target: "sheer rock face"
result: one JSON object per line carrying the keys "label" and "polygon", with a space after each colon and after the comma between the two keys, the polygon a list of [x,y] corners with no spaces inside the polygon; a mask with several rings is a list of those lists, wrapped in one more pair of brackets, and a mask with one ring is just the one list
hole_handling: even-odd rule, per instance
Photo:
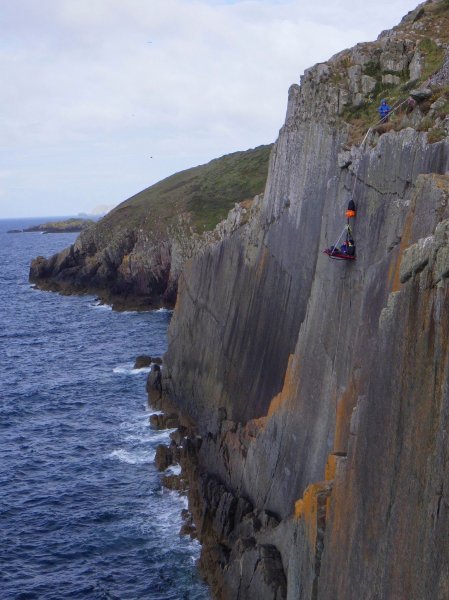
{"label": "sheer rock face", "polygon": [[[194,420],[202,442],[197,454],[196,472],[220,482],[233,499],[244,498],[255,509],[275,515],[279,523],[250,535],[251,543],[235,542],[246,538],[233,521],[227,534],[200,536],[207,554],[220,547],[222,581],[214,574],[213,590],[218,598],[235,598],[235,577],[247,582],[246,554],[265,545],[279,552],[288,587],[276,587],[276,594],[293,600],[410,599],[435,600],[449,597],[448,476],[449,260],[449,140],[428,144],[427,135],[410,128],[384,134],[373,144],[350,150],[348,160],[338,160],[348,130],[339,118],[342,98],[351,98],[351,89],[336,89],[331,68],[339,56],[306,72],[301,85],[290,89],[286,122],[273,149],[267,186],[260,212],[238,231],[189,262],[181,277],[178,300],[170,328],[164,380],[174,404]],[[345,208],[353,196],[358,209],[353,229],[357,248],[357,262],[330,261],[321,251],[336,241],[345,223]],[[382,43],[390,70],[405,68],[394,62],[398,46],[385,34]],[[413,44],[403,48],[409,65],[415,54]],[[364,57],[373,49],[361,45],[352,51]],[[266,588],[260,598],[278,598]],[[207,506],[205,513],[212,514],[220,508]]]}

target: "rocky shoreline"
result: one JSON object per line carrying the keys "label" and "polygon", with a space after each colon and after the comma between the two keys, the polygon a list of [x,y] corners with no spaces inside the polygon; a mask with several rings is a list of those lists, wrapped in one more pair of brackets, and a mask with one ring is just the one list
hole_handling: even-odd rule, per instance
{"label": "rocky shoreline", "polygon": [[139,235],[128,231],[115,241],[113,247],[100,251],[95,238],[95,228],[89,228],[81,233],[73,245],[49,258],[40,256],[32,260],[29,273],[29,281],[41,290],[55,292],[65,295],[82,295],[87,294],[97,296],[101,303],[111,305],[113,310],[122,311],[127,310],[146,311],[162,308],[173,309],[176,301],[179,277],[183,267],[189,260],[221,242],[246,224],[259,210],[262,196],[257,196],[250,200],[235,204],[223,221],[219,222],[212,231],[207,231],[200,235],[190,232],[178,232],[163,240],[147,242],[139,241]]}
{"label": "rocky shoreline", "polygon": [[[237,461],[244,451],[250,428],[243,428],[236,423],[226,419],[224,413],[220,413],[221,425],[217,436],[208,435],[206,439],[199,435],[195,424],[172,405],[165,384],[161,392],[155,386],[155,372],[150,372],[147,382],[148,403],[153,409],[161,411],[150,416],[151,427],[157,430],[177,428],[170,435],[170,445],[160,444],[157,449],[155,463],[162,476],[162,482],[165,487],[187,495],[189,508],[181,513],[185,521],[179,533],[199,540],[202,546],[199,567],[202,575],[210,586],[215,599],[259,599],[268,597],[277,600],[286,599],[287,583],[281,554],[272,542],[274,532],[279,531],[280,521],[279,517],[265,510],[259,510],[246,498],[234,494],[218,476],[210,474],[201,461],[202,452],[212,445],[223,447],[223,453],[231,450],[225,437],[231,433],[236,435],[241,452],[232,459]],[[179,466],[180,474],[164,473],[173,466]],[[245,572],[243,577],[242,560],[245,564]]]}

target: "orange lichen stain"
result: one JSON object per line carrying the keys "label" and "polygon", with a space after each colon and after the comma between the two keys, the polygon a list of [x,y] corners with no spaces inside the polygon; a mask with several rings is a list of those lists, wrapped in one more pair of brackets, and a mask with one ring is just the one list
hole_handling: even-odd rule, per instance
{"label": "orange lichen stain", "polygon": [[270,417],[279,409],[282,404],[283,401],[282,392],[281,392],[273,398],[270,404],[267,417]]}
{"label": "orange lichen stain", "polygon": [[350,422],[353,409],[356,404],[359,391],[359,378],[351,377],[348,386],[337,401],[336,412],[335,437],[334,444],[334,452],[342,452],[346,454],[349,434]]}
{"label": "orange lichen stain", "polygon": [[253,438],[257,437],[260,431],[264,429],[268,420],[267,417],[259,417],[261,418],[251,420],[247,422],[243,429],[243,435]]}
{"label": "orange lichen stain", "polygon": [[271,417],[274,413],[278,411],[280,407],[284,405],[286,400],[294,395],[298,387],[299,375],[299,362],[294,354],[290,354],[289,358],[282,390],[278,395],[273,398],[270,404],[267,416]]}
{"label": "orange lichen stain", "polygon": [[399,291],[401,286],[400,279],[400,269],[404,250],[410,245],[411,234],[414,215],[414,204],[409,211],[406,218],[403,230],[398,254],[397,255],[396,260],[392,261],[389,268],[388,278],[391,292]]}
{"label": "orange lichen stain", "polygon": [[251,199],[246,199],[244,200],[239,203],[240,207],[241,207],[248,210],[249,209],[252,207],[254,200],[255,199],[249,198]]}
{"label": "orange lichen stain", "polygon": [[119,268],[122,271],[129,271],[130,268],[131,258],[130,254],[127,254],[123,256],[122,261]]}
{"label": "orange lichen stain", "polygon": [[304,505],[303,499],[300,499],[295,502],[295,508],[294,515],[295,513],[295,518],[298,519],[302,518],[303,510],[303,503]]}
{"label": "orange lichen stain", "polygon": [[335,478],[338,457],[334,454],[330,454],[328,457],[326,464],[325,471],[325,480],[328,481],[334,480]]}
{"label": "orange lichen stain", "polygon": [[438,188],[443,190],[445,191],[449,191],[449,175],[441,174],[432,174],[432,177],[436,184]]}
{"label": "orange lichen stain", "polygon": [[295,506],[295,519],[303,521],[310,548],[314,549],[316,545],[318,533],[320,506],[326,503],[327,499],[331,492],[331,487],[328,482],[318,482],[309,485],[304,492],[303,498],[296,501]]}

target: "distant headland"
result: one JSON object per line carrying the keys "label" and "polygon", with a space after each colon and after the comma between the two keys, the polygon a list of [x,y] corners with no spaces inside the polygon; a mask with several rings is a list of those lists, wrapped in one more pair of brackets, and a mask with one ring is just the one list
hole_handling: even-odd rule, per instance
{"label": "distant headland", "polygon": [[25,233],[30,232],[53,233],[64,233],[81,232],[91,225],[95,223],[95,221],[91,219],[77,218],[71,218],[63,220],[47,222],[42,224],[36,225],[23,229],[12,229],[7,232],[10,233]]}

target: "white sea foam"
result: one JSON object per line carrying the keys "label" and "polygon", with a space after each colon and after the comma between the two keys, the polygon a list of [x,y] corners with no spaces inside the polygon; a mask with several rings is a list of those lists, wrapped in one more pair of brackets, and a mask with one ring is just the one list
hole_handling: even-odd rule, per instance
{"label": "white sea foam", "polygon": [[149,463],[153,461],[155,456],[155,452],[141,451],[137,451],[131,452],[124,449],[115,450],[108,455],[109,458],[115,458],[122,462],[129,464],[136,464]]}
{"label": "white sea foam", "polygon": [[148,432],[146,436],[143,432],[139,434],[129,434],[124,437],[125,442],[135,442],[146,443],[151,442],[153,438],[152,438],[151,434],[148,434]]}
{"label": "white sea foam", "polygon": [[102,303],[98,301],[95,302],[90,304],[89,303],[89,307],[95,309],[100,309],[112,311],[112,306],[107,304]]}
{"label": "white sea foam", "polygon": [[138,369],[135,369],[131,363],[126,363],[128,364],[124,364],[116,366],[113,370],[113,372],[117,374],[136,375],[142,373],[148,373],[151,371],[151,367],[146,367]]}
{"label": "white sea foam", "polygon": [[153,312],[160,313],[172,313],[173,311],[173,310],[165,308],[160,308],[156,310]]}
{"label": "white sea foam", "polygon": [[177,430],[175,429],[165,429],[167,430],[157,431],[153,431],[152,434],[151,441],[157,442],[170,441],[170,433],[171,433]]}
{"label": "white sea foam", "polygon": [[167,474],[177,475],[177,476],[181,474],[181,466],[177,464],[178,465],[172,465],[167,468],[166,471]]}

